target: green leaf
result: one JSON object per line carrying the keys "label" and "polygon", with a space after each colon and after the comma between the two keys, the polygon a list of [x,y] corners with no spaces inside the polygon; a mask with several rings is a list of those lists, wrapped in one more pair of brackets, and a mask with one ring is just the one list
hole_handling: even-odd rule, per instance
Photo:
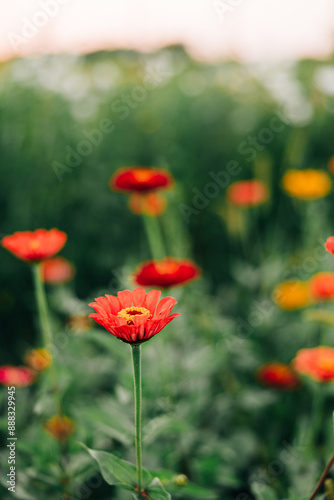
{"label": "green leaf", "polygon": [[[105,481],[109,484],[121,487],[125,489],[134,490],[137,484],[137,469],[135,465],[127,461],[121,459],[114,454],[103,451],[94,450],[90,449],[82,443],[81,444],[88,452],[97,463],[99,465],[100,471]],[[151,484],[152,476],[150,472],[144,469],[142,470],[143,482],[143,488],[146,489],[147,485]]]}
{"label": "green leaf", "polygon": [[159,478],[155,477],[148,486],[145,490],[146,493],[149,500],[171,500],[172,498],[170,494],[166,491]]}

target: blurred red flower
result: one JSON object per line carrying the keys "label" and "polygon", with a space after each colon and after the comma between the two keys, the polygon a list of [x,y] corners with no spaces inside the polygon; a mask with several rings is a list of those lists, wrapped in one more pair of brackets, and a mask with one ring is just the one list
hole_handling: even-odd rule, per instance
{"label": "blurred red flower", "polygon": [[144,167],[131,167],[129,168],[124,168],[117,170],[110,180],[110,185],[111,189],[119,191],[149,191],[157,189],[170,187],[173,183],[173,179],[171,175],[167,170]]}
{"label": "blurred red flower", "polygon": [[47,283],[56,285],[66,283],[72,279],[75,273],[75,269],[72,263],[71,263],[66,259],[62,257],[57,257],[42,261],[41,266],[41,270],[42,280]]}
{"label": "blurred red flower", "polygon": [[311,297],[315,300],[321,301],[324,300],[330,300],[334,298],[334,273],[328,272],[323,272],[315,274],[310,280],[309,283],[309,288]]}
{"label": "blurred red flower", "polygon": [[267,186],[262,181],[258,180],[247,180],[245,181],[239,181],[235,182],[228,187],[227,192],[227,199],[231,204],[242,208],[246,208],[264,203],[268,198],[269,194]]}
{"label": "blurred red flower", "polygon": [[34,372],[30,369],[25,367],[18,367],[10,365],[0,367],[0,384],[7,386],[24,387],[31,385],[35,381],[35,376]]}
{"label": "blurred red flower", "polygon": [[63,247],[67,239],[67,234],[54,228],[50,230],[42,229],[38,229],[33,232],[29,231],[21,232],[17,232],[2,239],[2,246],[22,260],[34,262],[49,258],[59,252]]}
{"label": "blurred red flower", "polygon": [[256,375],[259,382],[268,387],[275,389],[288,390],[292,390],[296,389],[300,386],[301,382],[299,377],[289,365],[284,363],[278,362],[271,362],[265,364],[258,368]]}
{"label": "blurred red flower", "polygon": [[179,285],[184,285],[200,277],[201,271],[190,259],[177,259],[170,257],[168,257],[158,261],[149,261],[140,265],[134,276],[135,281],[138,285],[146,287],[152,287],[167,288]]}
{"label": "blurred red flower", "polygon": [[96,302],[88,304],[94,308],[96,312],[88,315],[113,335],[126,343],[140,343],[148,340],[159,332],[171,321],[181,315],[178,313],[170,314],[173,307],[177,302],[173,297],[166,297],[159,301],[161,292],[157,290],[153,290],[146,294],[145,290],[140,287],[132,291],[126,290],[117,293],[117,297],[111,295],[95,298]]}
{"label": "blurred red flower", "polygon": [[44,429],[54,438],[60,442],[65,443],[70,435],[74,432],[75,426],[73,422],[69,418],[65,416],[55,415],[48,420],[44,425]]}
{"label": "blurred red flower", "polygon": [[326,250],[334,255],[334,236],[332,236],[328,238],[324,246],[325,246]]}
{"label": "blurred red flower", "polygon": [[132,212],[138,215],[144,214],[153,217],[159,216],[165,211],[166,207],[166,199],[159,193],[154,192],[142,193],[135,192],[131,194],[129,201],[129,207]]}
{"label": "blurred red flower", "polygon": [[334,348],[326,346],[319,346],[314,348],[306,348],[298,351],[295,358],[292,363],[296,371],[301,374],[305,375],[318,382],[334,382]]}

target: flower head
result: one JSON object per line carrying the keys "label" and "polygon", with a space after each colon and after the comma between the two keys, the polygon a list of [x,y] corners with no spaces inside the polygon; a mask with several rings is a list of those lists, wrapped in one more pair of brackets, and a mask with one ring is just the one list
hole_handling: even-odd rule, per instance
{"label": "flower head", "polygon": [[15,232],[14,234],[7,236],[2,239],[2,246],[19,258],[26,261],[35,262],[52,257],[62,249],[67,239],[67,235],[55,228],[50,230],[42,229],[38,229],[35,231]]}
{"label": "flower head", "polygon": [[268,198],[269,194],[267,186],[260,180],[247,180],[245,181],[238,181],[231,184],[227,190],[227,198],[229,202],[233,205],[243,208],[247,208],[259,205],[265,202]]}
{"label": "flower head", "polygon": [[93,321],[85,314],[76,314],[78,315],[73,315],[68,318],[66,322],[67,327],[70,331],[75,333],[87,331],[92,328],[93,324]]}
{"label": "flower head", "polygon": [[52,363],[52,357],[51,353],[48,349],[44,348],[37,349],[33,349],[27,352],[25,356],[25,362],[27,366],[36,372],[42,372],[48,368]]}
{"label": "flower head", "polygon": [[257,369],[256,376],[259,382],[266,386],[274,389],[289,390],[293,390],[299,387],[301,382],[299,377],[293,370],[290,365],[284,363],[278,362],[271,362],[265,364]]}
{"label": "flower head", "polygon": [[66,283],[72,279],[75,273],[74,266],[66,259],[62,257],[57,257],[42,261],[41,266],[41,273],[43,281],[47,283],[55,285],[60,284]]}
{"label": "flower head", "polygon": [[184,285],[200,277],[201,271],[190,259],[177,259],[170,257],[168,257],[158,261],[150,261],[142,264],[136,272],[134,277],[137,284],[146,287],[152,287],[167,288],[179,285]]}
{"label": "flower head", "polygon": [[309,287],[307,283],[302,281],[297,281],[289,280],[291,281],[282,282],[276,286],[273,292],[273,299],[276,304],[281,308],[285,310],[293,310],[302,308],[308,306],[310,301],[309,296]]}
{"label": "flower head", "polygon": [[332,300],[334,297],[334,273],[328,272],[322,272],[314,275],[310,280],[310,294],[313,299],[319,301],[328,300]]}
{"label": "flower head", "polygon": [[332,236],[328,238],[324,246],[325,246],[326,250],[334,255],[334,236]]}
{"label": "flower head", "polygon": [[136,191],[142,192],[155,190],[161,188],[169,188],[173,183],[173,179],[170,173],[164,169],[160,169],[144,167],[132,167],[128,168],[124,168],[117,170],[110,180],[110,185],[111,189],[119,191],[125,191],[129,192]]}
{"label": "flower head", "polygon": [[24,367],[18,367],[10,365],[0,367],[0,384],[7,386],[24,387],[31,385],[35,380],[35,374],[30,368]]}
{"label": "flower head", "polygon": [[144,214],[152,217],[156,217],[160,215],[165,211],[166,207],[166,200],[160,193],[154,192],[146,192],[142,193],[136,192],[132,193],[129,199],[129,204],[130,210],[134,213],[138,215]]}
{"label": "flower head", "polygon": [[295,370],[300,374],[305,375],[318,382],[334,382],[334,348],[326,346],[319,346],[314,348],[306,348],[298,351],[292,363]]}
{"label": "flower head", "polygon": [[159,301],[161,292],[157,290],[152,290],[146,294],[145,290],[140,287],[132,291],[126,290],[117,293],[117,297],[109,295],[95,299],[97,301],[88,305],[94,308],[96,312],[88,315],[112,334],[124,342],[131,343],[140,343],[148,340],[159,332],[171,321],[181,314],[177,313],[169,315],[173,307],[178,302],[172,297],[166,297]]}
{"label": "flower head", "polygon": [[319,170],[312,169],[300,170],[292,169],[287,171],[283,178],[282,182],[284,190],[291,196],[303,200],[311,200],[320,198],[325,196],[331,191],[331,179],[327,173]]}
{"label": "flower head", "polygon": [[60,442],[65,443],[70,435],[74,432],[75,426],[73,422],[69,418],[65,416],[55,415],[48,420],[44,425],[44,429],[54,438]]}

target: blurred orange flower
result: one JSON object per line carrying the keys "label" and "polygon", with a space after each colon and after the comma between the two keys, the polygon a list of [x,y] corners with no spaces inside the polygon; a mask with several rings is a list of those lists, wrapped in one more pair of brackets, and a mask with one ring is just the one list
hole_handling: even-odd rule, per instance
{"label": "blurred orange flower", "polygon": [[309,291],[309,286],[307,282],[290,280],[279,284],[274,288],[273,295],[273,299],[276,304],[281,308],[285,310],[292,310],[299,309],[305,307],[310,304]]}
{"label": "blurred orange flower", "polygon": [[47,369],[52,363],[52,357],[51,353],[48,349],[44,348],[37,349],[33,349],[27,352],[25,356],[25,362],[28,367],[37,372],[41,372]]}
{"label": "blurred orange flower", "polygon": [[303,170],[291,169],[283,176],[282,183],[284,189],[290,196],[304,200],[314,200],[325,196],[331,191],[331,180],[328,174],[320,170],[310,169]]}
{"label": "blurred orange flower", "polygon": [[21,232],[17,232],[2,239],[2,246],[22,260],[34,262],[49,258],[59,252],[63,247],[67,239],[67,234],[54,228],[50,230],[42,229],[38,229],[33,232],[29,231]]}
{"label": "blurred orange flower", "polygon": [[256,376],[259,382],[268,387],[275,389],[288,390],[292,390],[296,389],[301,385],[301,381],[299,377],[291,367],[290,365],[284,363],[278,362],[271,362],[263,365],[259,367],[256,373]]}
{"label": "blurred orange flower", "polygon": [[65,443],[70,435],[74,432],[75,426],[73,422],[69,418],[65,416],[55,415],[48,420],[44,425],[44,429],[54,438],[60,442]]}
{"label": "blurred orange flower", "polygon": [[330,236],[332,237],[329,237],[324,245],[327,251],[333,254],[334,256],[334,236]]}
{"label": "blurred orange flower", "polygon": [[144,214],[149,216],[154,217],[161,215],[165,210],[167,205],[166,200],[160,193],[153,192],[143,193],[135,192],[131,194],[129,201],[129,207],[132,212],[138,215]]}
{"label": "blurred orange flower", "polygon": [[31,385],[35,380],[35,375],[33,371],[29,368],[25,367],[18,367],[10,365],[0,367],[0,384],[7,386],[24,387]]}
{"label": "blurred orange flower", "polygon": [[305,375],[318,382],[334,382],[334,348],[326,346],[319,346],[314,348],[308,348],[302,349],[297,352],[296,356],[292,362],[294,368],[299,374]]}
{"label": "blurred orange flower", "polygon": [[199,278],[201,274],[201,270],[189,259],[177,259],[170,257],[168,257],[158,261],[149,261],[140,265],[134,276],[136,283],[141,286],[148,287],[168,288],[173,286],[184,285]]}
{"label": "blurred orange flower", "polygon": [[267,186],[260,180],[246,180],[244,181],[239,181],[235,182],[228,187],[227,192],[227,198],[229,202],[233,205],[243,208],[247,208],[259,205],[263,203],[267,200],[269,196],[269,192]]}
{"label": "blurred orange flower", "polygon": [[161,292],[157,290],[152,290],[146,294],[144,288],[138,288],[132,291],[126,290],[117,293],[117,297],[111,295],[95,298],[96,302],[88,304],[95,309],[96,313],[89,314],[97,323],[101,325],[114,336],[127,343],[140,343],[148,340],[162,330],[167,324],[180,315],[179,313],[170,314],[174,305],[178,302],[172,297],[165,297],[159,301]]}
{"label": "blurred orange flower", "polygon": [[72,263],[71,263],[66,259],[62,257],[55,257],[55,258],[42,261],[41,266],[41,270],[42,280],[47,283],[56,285],[65,283],[73,279],[75,273],[75,269]]}
{"label": "blurred orange flower", "polygon": [[74,315],[68,318],[67,322],[66,323],[69,330],[76,333],[79,332],[83,332],[88,330],[92,328],[93,326],[93,321],[85,314],[81,314],[83,315]]}
{"label": "blurred orange flower", "polygon": [[144,167],[130,167],[128,168],[124,168],[117,170],[110,180],[110,188],[114,190],[131,192],[134,191],[140,191],[138,192],[155,190],[161,188],[169,188],[173,183],[173,178],[169,172],[164,169],[160,169]]}
{"label": "blurred orange flower", "polygon": [[334,273],[328,272],[322,272],[314,275],[310,280],[310,294],[312,298],[317,301],[330,300],[334,298]]}

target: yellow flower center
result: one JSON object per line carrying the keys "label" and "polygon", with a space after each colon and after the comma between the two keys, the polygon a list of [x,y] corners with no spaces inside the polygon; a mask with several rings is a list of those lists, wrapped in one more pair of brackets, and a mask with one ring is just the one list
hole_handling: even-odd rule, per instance
{"label": "yellow flower center", "polygon": [[334,362],[333,358],[325,357],[323,358],[318,360],[318,368],[325,371],[333,371],[334,369]]}
{"label": "yellow flower center", "polygon": [[148,321],[152,316],[152,315],[149,310],[143,307],[127,307],[129,308],[125,308],[120,311],[119,311],[117,315],[125,319],[129,325],[133,325],[133,316],[138,315],[148,315]]}
{"label": "yellow flower center", "polygon": [[166,262],[157,262],[154,264],[157,271],[161,274],[173,274],[179,270],[179,264],[174,262],[168,262],[164,261]]}
{"label": "yellow flower center", "polygon": [[150,170],[142,169],[138,169],[133,171],[133,175],[137,182],[146,182],[152,179],[152,173]]}
{"label": "yellow flower center", "polygon": [[37,250],[40,246],[40,242],[36,239],[34,239],[29,242],[29,246],[30,250]]}

